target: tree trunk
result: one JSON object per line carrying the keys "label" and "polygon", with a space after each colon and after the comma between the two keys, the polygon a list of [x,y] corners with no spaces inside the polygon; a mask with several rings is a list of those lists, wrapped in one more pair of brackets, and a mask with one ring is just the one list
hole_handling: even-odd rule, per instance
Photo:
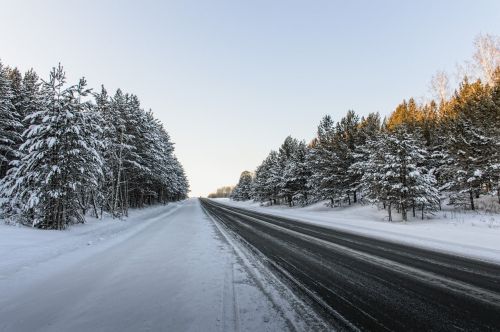
{"label": "tree trunk", "polygon": [[392,214],[391,207],[391,203],[389,203],[388,206],[388,212],[389,218],[389,222],[392,222]]}
{"label": "tree trunk", "polygon": [[99,214],[96,201],[95,197],[95,193],[93,192],[92,192],[92,200],[94,213],[96,218],[99,219]]}
{"label": "tree trunk", "polygon": [[120,136],[120,147],[118,165],[118,171],[116,183],[115,197],[114,199],[112,211],[113,217],[115,217],[116,210],[118,206],[118,199],[120,196],[120,184],[121,178],[120,180],[122,168],[122,163],[123,145],[122,147],[123,141],[123,133],[121,133]]}
{"label": "tree trunk", "polygon": [[498,186],[497,190],[497,194],[499,205],[500,203],[500,180]]}
{"label": "tree trunk", "polygon": [[475,210],[474,199],[473,191],[471,189],[469,192],[470,196],[470,200],[471,210]]}
{"label": "tree trunk", "polygon": [[355,189],[353,192],[353,202],[356,203],[357,203],[357,195]]}
{"label": "tree trunk", "polygon": [[407,220],[407,213],[406,206],[403,206],[402,204],[401,208],[402,218],[405,223]]}
{"label": "tree trunk", "polygon": [[421,214],[421,219],[424,220],[424,205],[422,205]]}
{"label": "tree trunk", "polygon": [[348,205],[351,205],[351,202],[350,195],[348,192]]}

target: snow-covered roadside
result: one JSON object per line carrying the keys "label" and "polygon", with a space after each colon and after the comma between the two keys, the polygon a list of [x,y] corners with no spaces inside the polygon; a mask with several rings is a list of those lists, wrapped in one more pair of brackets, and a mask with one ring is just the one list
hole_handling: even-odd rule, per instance
{"label": "snow-covered roadside", "polygon": [[114,219],[105,216],[102,220],[91,218],[87,218],[87,223],[75,225],[63,231],[34,229],[22,226],[5,225],[0,219],[0,252],[4,253],[0,263],[0,282],[15,275],[19,278],[26,274],[31,275],[38,265],[59,259],[64,259],[64,256],[77,254],[81,257],[103,248],[100,247],[111,245],[117,241],[121,241],[139,231],[155,220],[165,217],[180,207],[182,203],[171,203],[166,206],[161,205],[145,209],[134,209],[129,212],[129,217],[122,219]]}
{"label": "snow-covered roadside", "polygon": [[230,205],[254,210],[270,214],[292,218],[332,228],[354,232],[365,235],[442,251],[483,260],[500,263],[500,215],[496,214],[469,212],[459,212],[451,210],[438,212],[432,219],[426,220],[415,219],[406,223],[400,222],[388,222],[386,218],[386,212],[382,211],[371,205],[358,205],[332,208],[325,206],[325,201],[305,207],[290,208],[285,206],[277,206],[263,207],[258,203],[250,201],[242,202],[237,202],[227,199],[215,199],[219,202]]}

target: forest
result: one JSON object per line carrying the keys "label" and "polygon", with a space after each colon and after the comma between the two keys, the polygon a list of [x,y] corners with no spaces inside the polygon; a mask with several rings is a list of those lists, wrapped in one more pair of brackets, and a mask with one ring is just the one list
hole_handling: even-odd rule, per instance
{"label": "forest", "polygon": [[41,79],[33,69],[22,75],[18,69],[5,66],[0,63],[0,193],[3,203],[2,210],[6,221],[47,229],[63,229],[72,224],[83,223],[88,215],[99,218],[106,212],[117,218],[127,216],[129,208],[180,200],[187,197],[189,186],[183,167],[174,154],[174,146],[168,133],[151,111],[146,111],[141,107],[138,96],[118,90],[111,96],[103,86],[99,92],[92,91],[84,78],[73,84],[67,84],[64,68],[60,65],[53,68],[47,80]]}
{"label": "forest", "polygon": [[387,210],[390,222],[394,211],[400,213],[404,221],[408,220],[408,214],[419,215],[423,219],[426,214],[438,210],[444,202],[472,210],[476,209],[475,201],[482,195],[496,195],[500,205],[500,42],[497,36],[479,35],[475,41],[475,52],[472,61],[465,64],[459,72],[461,80],[453,93],[449,93],[449,77],[443,72],[439,72],[430,80],[434,98],[425,102],[417,102],[413,97],[402,101],[388,117],[382,119],[378,112],[361,117],[351,110],[337,122],[329,115],[324,116],[319,123],[315,137],[308,143],[289,136],[278,149],[271,151],[254,172],[244,171],[230,197],[235,200],[253,200],[268,204],[306,205],[327,199],[331,206],[356,203],[360,201],[373,203]]}

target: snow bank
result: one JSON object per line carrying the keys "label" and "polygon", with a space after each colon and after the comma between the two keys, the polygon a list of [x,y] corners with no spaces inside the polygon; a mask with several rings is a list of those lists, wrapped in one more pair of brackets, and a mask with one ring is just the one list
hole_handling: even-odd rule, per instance
{"label": "snow bank", "polygon": [[[500,214],[488,212],[459,211],[446,206],[443,211],[438,212],[430,219],[420,220],[416,217],[405,223],[400,221],[388,222],[386,211],[377,209],[377,207],[370,205],[358,205],[331,208],[326,206],[326,202],[321,202],[305,207],[296,207],[276,206],[264,207],[254,201],[237,202],[226,199],[215,199],[220,203],[254,210],[280,216],[298,219],[307,222],[336,229],[343,230],[426,248],[448,252],[478,259],[500,263]],[[484,199],[483,205],[489,206],[488,199]]]}
{"label": "snow bank", "polygon": [[64,231],[50,230],[41,230],[17,225],[6,225],[0,219],[0,252],[5,253],[0,261],[0,281],[13,275],[31,271],[38,265],[78,251],[80,255],[85,254],[86,250],[90,254],[90,247],[109,245],[115,240],[121,239],[145,227],[148,223],[177,209],[181,203],[172,203],[167,206],[156,206],[151,208],[131,210],[128,218],[122,220],[105,217],[101,220],[89,217],[87,223],[74,225]]}

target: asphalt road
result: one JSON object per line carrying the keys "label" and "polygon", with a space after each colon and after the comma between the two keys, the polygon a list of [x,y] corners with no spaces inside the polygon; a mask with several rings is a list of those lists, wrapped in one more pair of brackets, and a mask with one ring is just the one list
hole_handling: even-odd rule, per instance
{"label": "asphalt road", "polygon": [[309,224],[304,222],[224,205],[210,200],[202,199],[202,206],[230,231],[238,236],[265,256],[271,265],[296,287],[302,294],[315,302],[326,319],[339,329],[410,331],[500,331],[500,266],[463,257],[418,248]]}

